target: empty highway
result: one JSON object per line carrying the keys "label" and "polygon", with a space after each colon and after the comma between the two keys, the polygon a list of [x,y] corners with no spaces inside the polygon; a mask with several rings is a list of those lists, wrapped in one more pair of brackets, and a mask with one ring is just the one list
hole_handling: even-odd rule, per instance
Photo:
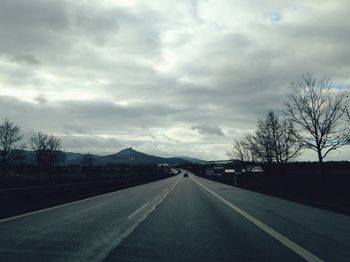
{"label": "empty highway", "polygon": [[219,261],[350,261],[350,217],[225,185],[191,175],[186,179],[182,174],[159,181],[31,213],[0,220],[0,261]]}

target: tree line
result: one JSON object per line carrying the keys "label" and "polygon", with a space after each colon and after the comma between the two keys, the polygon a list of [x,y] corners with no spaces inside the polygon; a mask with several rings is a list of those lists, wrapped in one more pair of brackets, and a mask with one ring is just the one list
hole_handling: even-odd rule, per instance
{"label": "tree line", "polygon": [[27,143],[23,143],[23,135],[20,127],[8,119],[5,119],[0,125],[0,152],[2,172],[1,177],[1,182],[5,181],[7,177],[9,167],[15,163],[15,162],[23,159],[23,152],[28,146],[34,153],[36,162],[38,167],[37,180],[39,181],[42,169],[48,170],[64,161],[65,154],[62,149],[61,141],[58,137],[40,132],[38,132],[32,135]]}
{"label": "tree line", "polygon": [[350,138],[350,132],[348,125],[350,120],[349,105],[349,96],[348,92],[340,89],[328,79],[324,78],[318,78],[310,74],[304,74],[300,80],[292,83],[290,92],[283,103],[283,117],[277,116],[275,112],[269,111],[264,119],[258,120],[255,132],[251,133],[246,133],[242,139],[236,139],[233,144],[231,156],[244,162],[285,163],[290,161],[301,155],[303,149],[312,149],[317,155],[318,160],[321,164],[329,152],[336,150],[345,145],[349,144]]}

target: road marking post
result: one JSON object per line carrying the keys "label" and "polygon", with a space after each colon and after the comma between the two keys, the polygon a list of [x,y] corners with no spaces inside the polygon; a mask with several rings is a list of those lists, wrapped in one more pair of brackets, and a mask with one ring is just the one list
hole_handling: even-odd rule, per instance
{"label": "road marking post", "polygon": [[254,224],[262,230],[294,252],[303,258],[307,261],[314,262],[323,262],[323,260],[305,249],[289,239],[281,234],[262,222],[252,216],[232,203],[217,194],[213,191],[202,184],[191,176],[190,178],[198,184],[217,198],[223,202],[235,211]]}

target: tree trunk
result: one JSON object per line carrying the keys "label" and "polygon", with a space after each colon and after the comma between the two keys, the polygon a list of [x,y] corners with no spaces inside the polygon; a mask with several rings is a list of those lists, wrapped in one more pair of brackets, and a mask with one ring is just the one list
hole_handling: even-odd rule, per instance
{"label": "tree trunk", "polygon": [[319,148],[317,154],[318,152],[318,155],[319,163],[323,163],[323,158],[321,152],[321,151]]}
{"label": "tree trunk", "polygon": [[6,158],[4,155],[2,158],[2,171],[1,182],[3,183],[5,182],[6,174]]}

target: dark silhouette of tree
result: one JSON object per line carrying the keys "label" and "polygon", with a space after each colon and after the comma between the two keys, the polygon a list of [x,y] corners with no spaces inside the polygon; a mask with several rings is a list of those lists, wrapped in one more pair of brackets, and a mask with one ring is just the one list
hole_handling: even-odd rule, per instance
{"label": "dark silhouette of tree", "polygon": [[64,160],[64,152],[63,154],[62,149],[61,141],[60,139],[52,135],[50,135],[48,136],[47,145],[47,152],[48,166],[51,167],[58,165],[60,162]]}
{"label": "dark silhouette of tree", "polygon": [[37,133],[32,135],[29,143],[32,150],[34,151],[37,164],[38,165],[37,182],[39,182],[42,169],[44,167],[47,160],[47,155],[46,153],[47,151],[48,135],[40,132]]}
{"label": "dark silhouette of tree", "polygon": [[300,144],[294,136],[295,130],[292,122],[287,120],[288,119],[280,120],[279,118],[273,111],[269,111],[264,120],[259,120],[258,124],[258,128],[256,134],[265,154],[265,158],[269,161],[266,162],[272,163],[270,162],[284,163],[295,158],[300,154],[301,146]]}
{"label": "dark silhouette of tree", "polygon": [[48,137],[47,144],[47,163],[49,179],[50,181],[52,180],[53,172],[53,168],[63,162],[65,158],[65,154],[62,150],[61,140],[53,135],[49,135]]}
{"label": "dark silhouette of tree", "polygon": [[252,153],[249,147],[249,143],[246,140],[246,138],[238,140],[234,140],[232,150],[233,151],[229,152],[229,157],[233,159],[237,159],[241,161],[242,162],[249,162],[254,160],[252,154],[250,153]]}
{"label": "dark silhouette of tree", "polygon": [[286,115],[295,125],[297,129],[294,136],[304,148],[314,150],[317,154],[319,162],[322,163],[324,159],[330,151],[335,150],[349,142],[349,131],[343,121],[349,102],[348,96],[345,92],[334,88],[334,84],[327,79],[318,79],[310,74],[302,75],[302,79],[292,84],[293,91],[288,95],[288,99],[284,103],[285,107],[284,111]]}
{"label": "dark silhouette of tree", "polygon": [[252,159],[260,160],[261,162],[270,163],[285,163],[297,157],[300,153],[301,147],[294,135],[295,131],[292,123],[286,119],[280,120],[273,111],[269,111],[265,118],[258,121],[257,128],[254,134],[245,135],[246,142],[244,143],[250,152]]}
{"label": "dark silhouette of tree", "polygon": [[276,148],[276,156],[277,162],[284,163],[286,163],[292,160],[293,160],[301,154],[302,147],[301,145],[294,135],[296,131],[294,127],[293,122],[287,120],[287,119],[283,119],[278,125],[278,133],[277,138],[275,142]]}
{"label": "dark silhouette of tree", "polygon": [[258,144],[258,136],[257,138],[256,134],[246,134],[245,137],[246,143],[247,145],[253,160],[255,161],[253,162],[258,161],[265,162],[265,159],[261,151],[261,145]]}
{"label": "dark silhouette of tree", "polygon": [[9,162],[13,158],[17,155],[20,148],[24,148],[24,146],[19,144],[19,143],[23,136],[22,136],[20,127],[16,125],[8,119],[5,119],[2,124],[1,122],[0,129],[0,149],[1,159],[2,171],[1,182],[4,182],[6,178],[6,174]]}
{"label": "dark silhouette of tree", "polygon": [[275,152],[276,146],[274,142],[277,134],[276,128],[276,123],[273,123],[274,119],[269,118],[270,114],[269,112],[265,120],[258,120],[258,124],[257,129],[255,133],[255,141],[256,145],[257,153],[260,157],[260,159],[264,162],[270,163],[274,162],[274,159],[277,163],[277,159],[275,157],[277,153]]}
{"label": "dark silhouette of tree", "polygon": [[87,167],[92,167],[94,164],[94,156],[93,158],[92,154],[88,153],[84,155],[83,155],[81,163],[82,166]]}
{"label": "dark silhouette of tree", "polygon": [[[62,152],[62,148],[60,139],[52,135],[49,135],[39,132],[31,136],[30,141],[30,146],[35,153],[35,156],[38,167],[38,171],[37,180],[39,182],[42,169],[45,167],[50,172],[53,167],[60,163],[64,158],[64,153]],[[51,179],[51,176],[48,177]]]}

